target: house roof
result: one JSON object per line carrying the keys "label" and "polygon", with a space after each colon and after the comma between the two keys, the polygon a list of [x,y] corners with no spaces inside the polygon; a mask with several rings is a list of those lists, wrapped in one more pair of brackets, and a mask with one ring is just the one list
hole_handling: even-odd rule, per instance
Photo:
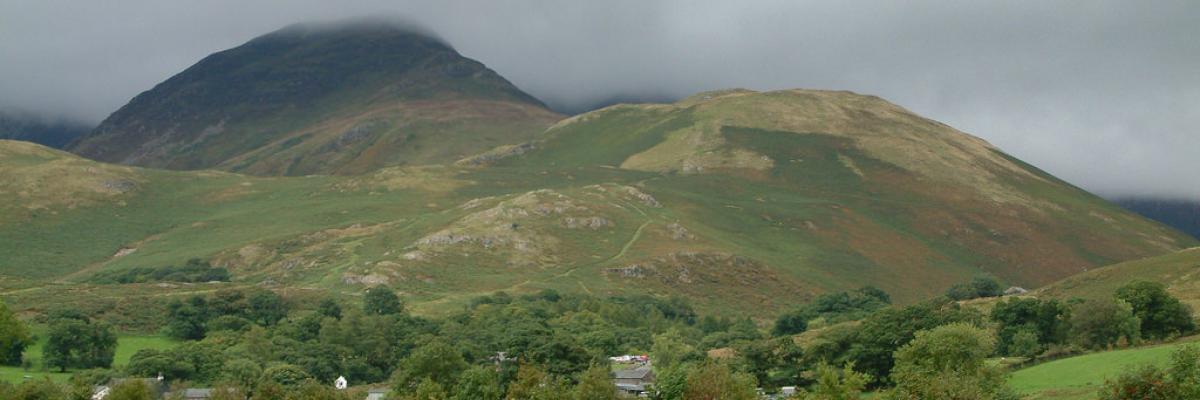
{"label": "house roof", "polygon": [[650,374],[651,370],[650,368],[642,367],[631,369],[619,370],[614,373],[616,379],[642,379],[646,377]]}

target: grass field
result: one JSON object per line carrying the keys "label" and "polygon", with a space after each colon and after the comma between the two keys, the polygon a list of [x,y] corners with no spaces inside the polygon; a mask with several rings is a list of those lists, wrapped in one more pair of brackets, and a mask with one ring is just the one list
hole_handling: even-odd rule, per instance
{"label": "grass field", "polygon": [[[33,368],[26,370],[20,367],[0,366],[0,380],[11,382],[20,382],[27,376],[31,379],[41,379],[47,377],[55,381],[62,382],[70,378],[72,371],[60,373],[55,370],[48,371],[43,369],[42,358],[42,347],[46,340],[45,326],[32,326],[32,332],[38,336],[38,341],[26,349],[23,358],[33,362]],[[114,367],[124,366],[137,351],[144,349],[167,349],[176,345],[176,341],[163,336],[151,335],[119,335],[113,363]]]}
{"label": "grass field", "polygon": [[1172,351],[1181,346],[1195,343],[1198,337],[1191,337],[1169,344],[1089,354],[1053,361],[1013,372],[1009,381],[1011,386],[1024,396],[1031,399],[1078,400],[1094,399],[1105,381],[1135,367],[1146,364],[1165,365]]}

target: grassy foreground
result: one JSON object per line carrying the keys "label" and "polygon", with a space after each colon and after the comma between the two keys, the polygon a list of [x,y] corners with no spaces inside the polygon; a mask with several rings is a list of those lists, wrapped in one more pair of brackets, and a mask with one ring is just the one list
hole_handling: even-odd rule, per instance
{"label": "grassy foreground", "polygon": [[1010,385],[1028,399],[1059,399],[1063,400],[1094,399],[1106,380],[1114,378],[1121,373],[1141,365],[1150,364],[1162,366],[1168,362],[1173,351],[1181,346],[1195,343],[1198,337],[1189,337],[1174,343],[1129,349],[1088,354],[1054,361],[1015,371],[1010,378]]}
{"label": "grassy foreground", "polygon": [[[21,382],[27,375],[31,379],[49,378],[57,382],[64,382],[68,380],[74,371],[69,369],[67,373],[61,373],[54,369],[44,369],[42,361],[42,348],[47,339],[46,326],[34,326],[33,329],[38,338],[37,342],[27,348],[24,354],[24,359],[32,361],[34,367],[27,370],[20,367],[8,366],[0,366],[0,381],[6,381],[16,383]],[[119,335],[113,365],[115,367],[124,366],[137,351],[144,349],[167,349],[176,345],[177,341],[164,336],[152,335]]]}

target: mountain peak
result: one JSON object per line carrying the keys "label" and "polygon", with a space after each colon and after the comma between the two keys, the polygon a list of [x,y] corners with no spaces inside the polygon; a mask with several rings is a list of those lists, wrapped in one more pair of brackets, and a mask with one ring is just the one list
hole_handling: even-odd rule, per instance
{"label": "mountain peak", "polygon": [[344,21],[295,24],[262,36],[235,48],[215,53],[136,97],[69,148],[76,153],[102,161],[176,169],[214,168],[268,175],[328,173],[360,173],[387,165],[420,164],[450,161],[491,147],[529,140],[561,117],[478,61],[464,57],[443,41],[420,27],[390,19],[370,18]]}

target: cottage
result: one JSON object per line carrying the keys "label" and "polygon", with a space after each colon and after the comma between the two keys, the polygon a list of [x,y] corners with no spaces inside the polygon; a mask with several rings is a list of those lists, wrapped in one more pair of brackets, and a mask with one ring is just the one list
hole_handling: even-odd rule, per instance
{"label": "cottage", "polygon": [[614,375],[614,383],[618,391],[626,394],[635,395],[639,395],[646,392],[646,387],[654,383],[655,376],[651,367],[641,367],[616,371]]}

